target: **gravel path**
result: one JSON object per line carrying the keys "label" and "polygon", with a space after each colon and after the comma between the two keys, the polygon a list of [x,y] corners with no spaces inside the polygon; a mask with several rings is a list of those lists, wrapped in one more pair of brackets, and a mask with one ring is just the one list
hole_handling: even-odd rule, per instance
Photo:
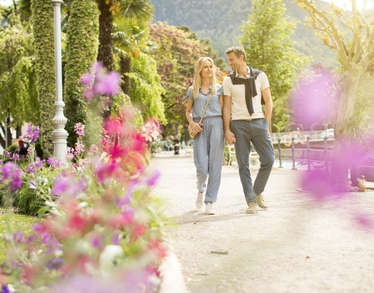
{"label": "gravel path", "polygon": [[[192,157],[187,157],[183,155],[161,154],[152,159],[151,166],[161,171],[162,176],[153,193],[167,200],[167,214],[172,217],[178,225],[172,232],[173,246],[180,263],[187,288],[189,293],[203,293],[292,292],[374,292],[374,226],[365,229],[357,225],[354,220],[358,214],[374,219],[374,192],[352,193],[339,201],[318,203],[298,188],[298,183],[303,171],[297,171],[287,167],[282,169],[274,168],[264,194],[269,206],[267,211],[260,210],[257,215],[245,215],[246,206],[236,166],[223,166],[221,187],[215,207],[217,214],[210,217],[195,209],[195,170]],[[257,173],[254,167],[253,176]]]}

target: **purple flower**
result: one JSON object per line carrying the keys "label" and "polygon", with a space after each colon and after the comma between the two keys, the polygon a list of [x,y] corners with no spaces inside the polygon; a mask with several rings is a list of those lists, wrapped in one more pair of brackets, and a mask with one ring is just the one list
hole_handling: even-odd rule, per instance
{"label": "purple flower", "polygon": [[29,124],[26,131],[26,135],[24,135],[24,138],[28,138],[29,139],[31,143],[36,141],[39,137],[39,134],[40,130],[39,126],[37,126],[33,127],[33,126]]}
{"label": "purple flower", "polygon": [[2,167],[3,178],[1,179],[5,180],[10,179],[9,184],[11,191],[14,191],[18,189],[22,186],[22,179],[23,173],[14,162],[8,162]]}
{"label": "purple flower", "polygon": [[53,187],[51,193],[53,195],[63,195],[65,194],[75,196],[79,195],[82,192],[86,190],[86,186],[85,182],[81,181],[76,181],[74,178],[65,176],[61,176],[56,179]]}
{"label": "purple flower", "polygon": [[80,80],[85,87],[84,95],[87,100],[92,100],[95,96],[108,95],[114,95],[120,93],[120,85],[121,81],[120,74],[114,71],[107,73],[106,69],[102,65],[101,63],[97,62],[92,65],[89,73],[83,75]]}
{"label": "purple flower", "polygon": [[315,201],[320,202],[332,199],[338,199],[345,194],[335,186],[332,182],[330,177],[323,172],[319,171],[311,171],[305,173],[302,182],[302,188],[306,190],[312,197]]}
{"label": "purple flower", "polygon": [[367,216],[360,214],[356,214],[354,218],[355,222],[361,227],[367,230],[373,230],[374,228],[374,221]]}
{"label": "purple flower", "polygon": [[78,143],[75,143],[75,144],[76,155],[82,154],[83,153],[85,148],[84,149],[84,144],[80,143],[76,142]]}
{"label": "purple flower", "polygon": [[291,94],[290,99],[294,123],[302,125],[306,128],[310,128],[314,123],[322,123],[331,117],[332,109],[336,108],[335,102],[337,102],[335,96],[334,88],[336,81],[332,73],[325,69],[315,68],[312,76],[305,76],[299,83]]}
{"label": "purple flower", "polygon": [[95,93],[93,89],[91,88],[87,88],[84,92],[84,97],[85,97],[87,101],[91,101],[95,96]]}
{"label": "purple flower", "polygon": [[22,243],[25,239],[24,233],[18,231],[14,233],[13,234],[13,240],[17,243]]}
{"label": "purple flower", "polygon": [[48,158],[47,161],[47,163],[51,166],[55,168],[59,168],[61,167],[61,163],[60,160],[57,160],[51,157],[52,158]]}
{"label": "purple flower", "polygon": [[74,129],[75,133],[79,136],[84,136],[85,134],[85,125],[79,122],[80,123],[76,123],[74,126]]}
{"label": "purple flower", "polygon": [[70,292],[81,293],[85,292],[94,293],[121,292],[141,293],[144,292],[144,288],[148,288],[147,292],[153,292],[151,285],[151,274],[145,271],[138,270],[121,276],[116,276],[114,273],[112,277],[104,278],[99,276],[79,275],[75,275],[69,278],[63,280],[53,286],[52,291],[54,293],[63,293]]}
{"label": "purple flower", "polygon": [[157,183],[159,179],[161,176],[161,174],[159,170],[157,170],[153,172],[153,174],[146,179],[146,184],[150,187],[154,187]]}
{"label": "purple flower", "polygon": [[93,81],[93,76],[89,73],[85,73],[85,75],[84,73],[80,79],[80,82],[81,84],[86,86],[90,85]]}
{"label": "purple flower", "polygon": [[118,72],[112,71],[101,81],[101,93],[104,95],[114,95],[118,94],[120,90],[120,86],[121,80],[120,75]]}
{"label": "purple flower", "polygon": [[47,265],[47,268],[51,270],[58,270],[62,267],[64,263],[62,259],[60,258],[54,258],[50,260]]}
{"label": "purple flower", "polygon": [[1,290],[1,292],[0,293],[10,293],[11,292],[8,287],[7,285],[2,285]]}
{"label": "purple flower", "polygon": [[104,247],[104,242],[101,235],[97,233],[96,233],[92,235],[91,234],[90,241],[93,247],[97,248],[98,249],[103,249]]}
{"label": "purple flower", "polygon": [[112,244],[115,245],[119,245],[120,239],[120,235],[119,231],[115,230],[113,233],[112,240]]}
{"label": "purple flower", "polygon": [[26,173],[34,173],[43,169],[43,164],[44,160],[40,160],[40,159],[38,156],[35,160],[35,162],[30,163],[25,169]]}
{"label": "purple flower", "polygon": [[9,186],[12,192],[13,191],[20,189],[22,185],[22,179],[18,178],[16,178],[14,179],[9,182]]}

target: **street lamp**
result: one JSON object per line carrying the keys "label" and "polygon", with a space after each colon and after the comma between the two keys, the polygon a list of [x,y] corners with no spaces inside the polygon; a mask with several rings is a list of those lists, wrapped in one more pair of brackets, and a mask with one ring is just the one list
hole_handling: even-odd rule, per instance
{"label": "street lamp", "polygon": [[62,98],[62,76],[61,53],[61,4],[63,4],[63,0],[51,0],[54,6],[54,38],[55,60],[55,77],[56,91],[55,112],[56,112],[52,122],[55,128],[55,129],[52,133],[54,148],[53,152],[53,156],[58,159],[62,162],[66,162],[67,139],[68,133],[64,128],[67,121],[67,118],[64,116],[63,109],[65,105]]}

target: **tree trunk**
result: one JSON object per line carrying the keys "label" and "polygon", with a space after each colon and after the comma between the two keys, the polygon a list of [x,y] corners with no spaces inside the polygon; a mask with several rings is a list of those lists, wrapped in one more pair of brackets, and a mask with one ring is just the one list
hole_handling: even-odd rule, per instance
{"label": "tree trunk", "polygon": [[101,0],[99,3],[100,16],[99,17],[99,49],[97,59],[98,61],[102,62],[103,66],[107,68],[109,71],[113,70],[113,52],[112,37],[112,33],[113,27],[112,29],[113,17],[110,8],[112,5],[112,0],[107,4],[105,0]]}
{"label": "tree trunk", "polygon": [[337,116],[335,127],[335,133],[334,152],[331,173],[333,182],[336,187],[345,189],[348,185],[348,171],[356,163],[351,161],[351,140],[352,134],[348,126],[349,119],[352,118],[359,85],[358,82],[361,76],[358,72],[358,76],[344,76],[343,81],[344,83],[341,90]]}
{"label": "tree trunk", "polygon": [[130,72],[131,60],[129,57],[121,57],[120,60],[120,66],[121,74],[123,82],[121,84],[121,88],[125,95],[130,96],[130,92],[131,88],[130,79],[125,73],[129,73]]}

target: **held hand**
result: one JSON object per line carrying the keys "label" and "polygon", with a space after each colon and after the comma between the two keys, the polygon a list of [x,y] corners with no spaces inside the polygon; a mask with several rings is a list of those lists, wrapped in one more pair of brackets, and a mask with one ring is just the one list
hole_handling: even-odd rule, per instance
{"label": "held hand", "polygon": [[234,144],[236,141],[236,139],[234,133],[230,132],[232,131],[228,131],[226,132],[225,133],[225,138],[226,142],[230,145]]}

